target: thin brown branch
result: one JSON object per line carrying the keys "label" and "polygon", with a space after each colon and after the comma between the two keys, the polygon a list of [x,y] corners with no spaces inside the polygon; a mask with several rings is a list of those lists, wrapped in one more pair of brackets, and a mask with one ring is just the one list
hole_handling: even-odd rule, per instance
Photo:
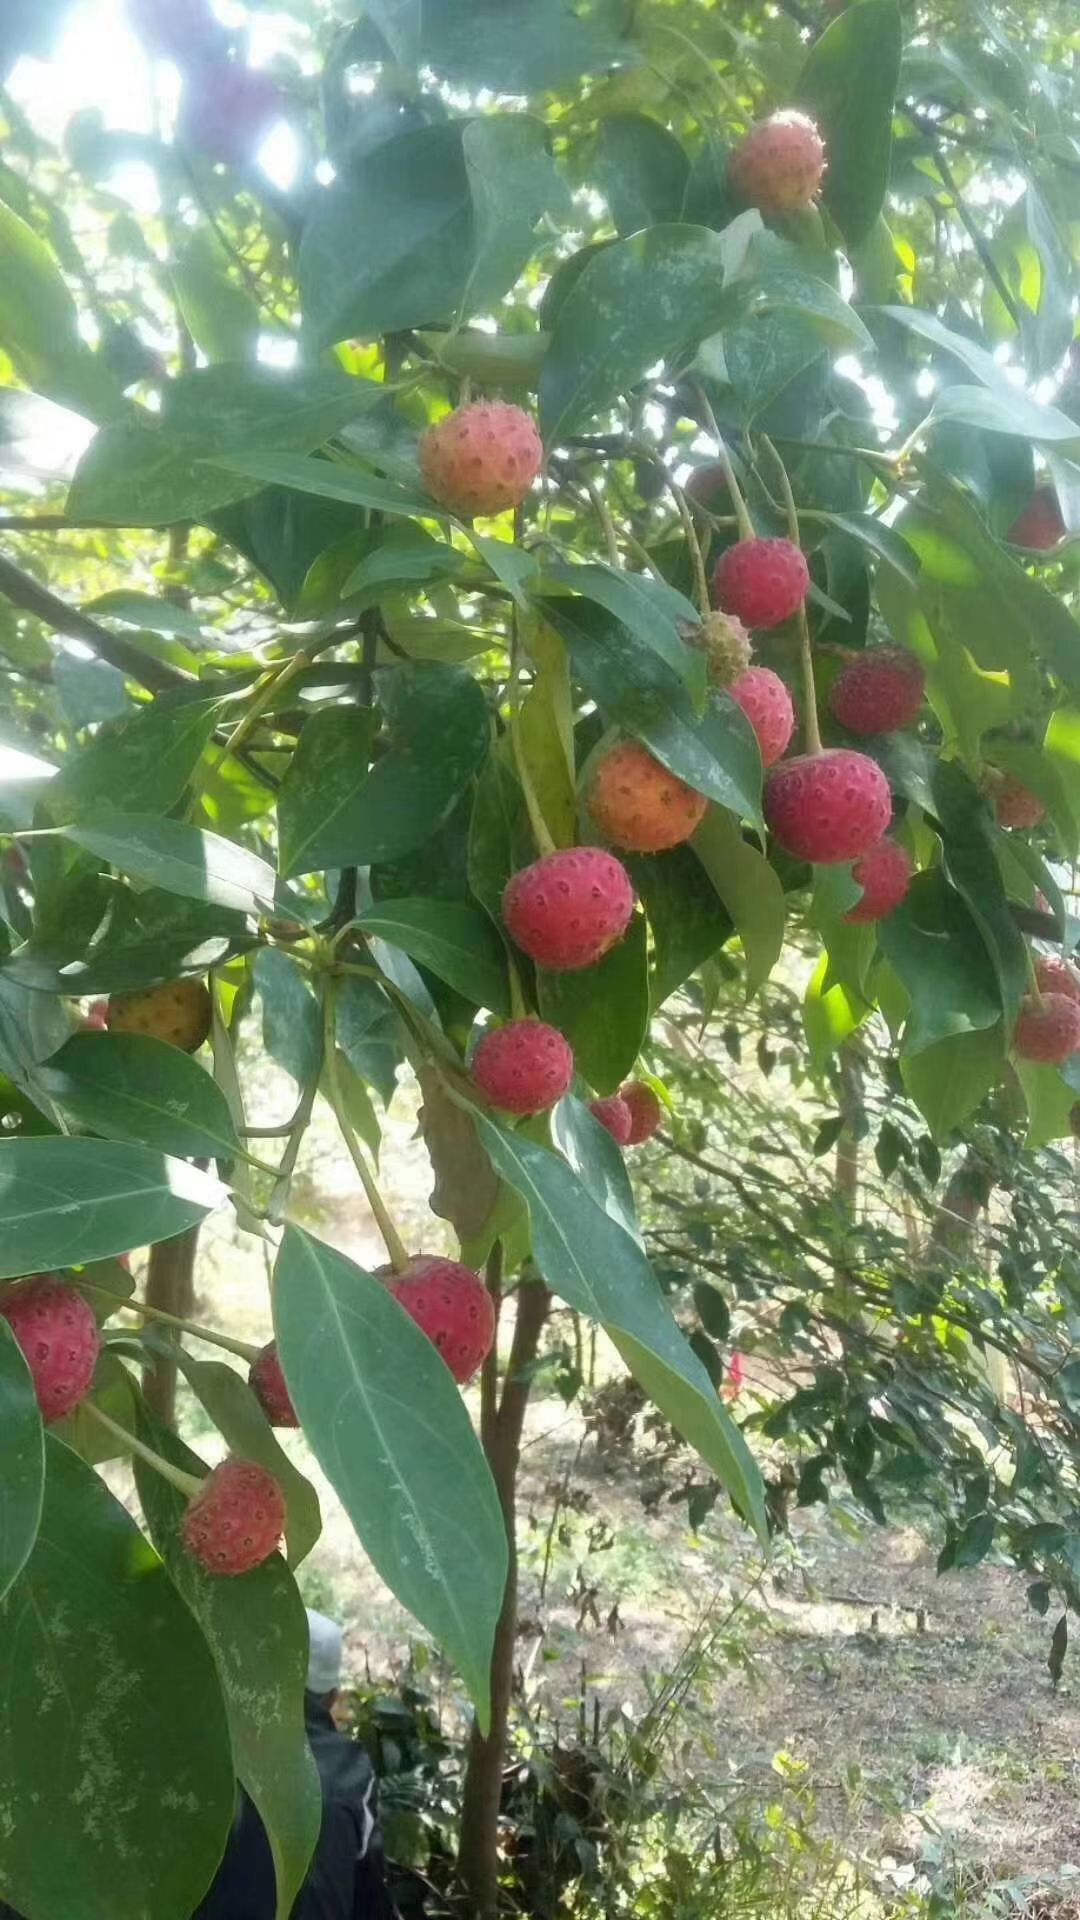
{"label": "thin brown branch", "polygon": [[144,653],[133,643],[111,632],[89,616],[69,606],[11,562],[0,556],[0,596],[42,620],[56,632],[83,641],[103,660],[155,694],[193,683],[191,677],[166,663]]}

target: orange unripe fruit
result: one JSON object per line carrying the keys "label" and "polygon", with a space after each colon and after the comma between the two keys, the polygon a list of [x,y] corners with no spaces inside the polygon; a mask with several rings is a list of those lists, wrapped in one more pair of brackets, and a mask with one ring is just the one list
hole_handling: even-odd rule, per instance
{"label": "orange unripe fruit", "polygon": [[708,799],[667,770],[638,742],[627,741],[612,749],[598,765],[588,791],[588,808],[598,828],[613,845],[630,852],[651,853],[673,848],[691,837],[707,811]]}

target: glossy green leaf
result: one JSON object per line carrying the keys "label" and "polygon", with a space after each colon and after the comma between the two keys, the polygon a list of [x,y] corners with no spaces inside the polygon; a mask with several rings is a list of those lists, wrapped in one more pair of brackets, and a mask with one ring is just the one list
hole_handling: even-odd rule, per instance
{"label": "glossy green leaf", "polygon": [[992,1027],[1002,1018],[1002,1003],[994,968],[985,943],[960,894],[949,885],[942,871],[935,869],[916,875],[904,904],[878,926],[880,947],[910,996],[912,1007],[905,1031],[904,1050],[908,1056],[918,1054],[954,1034]]}
{"label": "glossy green leaf", "polygon": [[651,1003],[654,1011],[725,943],[733,931],[732,921],[690,846],[685,845],[659,855],[631,857],[626,861],[647,915],[652,941]]}
{"label": "glossy green leaf", "polygon": [[[139,893],[118,884],[111,889],[99,924],[86,940],[76,931],[65,941],[58,932],[43,945],[33,940],[4,969],[9,980],[44,994],[90,995],[129,990],[192,975],[201,975],[230,956],[245,951],[256,940],[242,916],[151,889]],[[58,1033],[50,1052],[63,1040]]]}
{"label": "glossy green leaf", "polygon": [[[257,1808],[271,1846],[277,1886],[276,1920],[288,1920],[318,1840],[322,1816],[322,1794],[306,1731],[304,1703],[309,1635],[303,1604],[295,1583],[276,1555],[239,1581],[209,1576],[183,1547],[181,1529],[187,1501],[168,1481],[138,1460],[135,1469],[140,1500],[152,1540],[204,1636],[216,1668],[226,1711],[234,1764],[238,1778]],[[149,1431],[152,1446],[184,1471],[198,1475],[202,1463],[174,1436],[160,1429]]]}
{"label": "glossy green leaf", "polygon": [[310,1481],[297,1468],[277,1438],[248,1382],[231,1366],[220,1360],[198,1360],[182,1350],[176,1360],[187,1382],[230,1450],[265,1467],[278,1480],[286,1501],[286,1540],[289,1564],[295,1567],[306,1558],[322,1534],[322,1520],[318,1495]]}
{"label": "glossy green leaf", "polygon": [[624,1153],[582,1100],[569,1095],[559,1102],[552,1115],[552,1138],[570,1167],[597,1205],[637,1243],[644,1244],[635,1206],[634,1194]]}
{"label": "glossy green leaf", "polygon": [[1000,1076],[1005,1058],[1004,1028],[1000,1023],[994,1027],[957,1034],[916,1055],[901,1057],[901,1072],[906,1090],[924,1117],[935,1141],[942,1143],[973,1113]]}
{"label": "glossy green leaf", "polygon": [[220,700],[173,703],[161,697],[103,731],[89,745],[68,756],[58,777],[50,783],[45,809],[51,818],[68,825],[91,816],[103,806],[133,813],[165,813],[180,799],[197,767],[221,713]]}
{"label": "glossy green leaf", "polygon": [[349,976],[340,983],[337,998],[337,1038],[339,1048],[357,1074],[375,1088],[385,1103],[391,1098],[396,1084],[396,1069],[403,1057],[400,1032],[396,1015],[382,987],[374,980]]}
{"label": "glossy green leaf", "polygon": [[213,466],[238,477],[236,484],[270,486],[293,490],[358,508],[369,508],[397,515],[434,514],[438,508],[421,493],[361,467],[301,455],[268,451],[254,451],[214,457]]}
{"label": "glossy green leaf", "polygon": [[230,276],[228,252],[211,227],[202,225],[193,232],[169,271],[179,308],[191,336],[209,361],[241,361],[254,357],[265,320],[251,294]]}
{"label": "glossy green leaf", "polygon": [[291,955],[278,949],[266,948],[256,955],[253,968],[254,983],[261,1002],[263,1044],[268,1054],[297,1082],[298,1088],[306,1088],[317,1078],[321,1066],[323,1043],[322,1015],[307,974]]}
{"label": "glossy green leaf", "polygon": [[679,220],[689,175],[689,161],[678,140],[664,125],[642,113],[609,114],[601,120],[587,172],[606,198],[617,231],[622,237],[659,223]]}
{"label": "glossy green leaf", "polygon": [[466,902],[428,898],[384,899],[360,914],[359,923],[364,932],[385,939],[455,988],[474,1005],[507,1015],[511,1010],[504,948],[486,915]]}
{"label": "glossy green leaf", "polygon": [[572,1046],[578,1071],[599,1095],[614,1093],[632,1070],[648,1030],[649,1002],[646,922],[637,914],[623,940],[594,967],[578,972],[539,973],[538,978],[539,1009],[542,1017],[560,1029]]}
{"label": "glossy green leaf", "polygon": [[498,928],[502,929],[501,904],[503,891],[511,875],[537,857],[521,788],[512,767],[498,752],[491,753],[477,779],[470,828],[468,851],[468,876],[470,888]]}
{"label": "glossy green leaf", "polygon": [[516,759],[528,780],[536,804],[557,848],[575,845],[577,834],[576,756],[573,730],[574,698],[567,651],[559,636],[544,623],[534,623],[527,641],[534,670],[532,683],[517,714]]}
{"label": "glossy green leaf", "polygon": [[439,76],[473,90],[484,86],[497,93],[521,93],[560,88],[583,74],[604,69],[634,56],[629,44],[604,16],[587,15],[567,7],[562,0],[440,0],[439,6],[423,8],[422,56]]}
{"label": "glossy green leaf", "polygon": [[703,714],[689,725],[674,708],[647,716],[631,728],[670,771],[741,819],[759,825],[761,818],[761,761],[756,735],[741,708],[725,691],[711,691]]}
{"label": "glossy green leaf", "polygon": [[461,319],[490,311],[514,283],[533,253],[535,224],[549,208],[569,207],[569,199],[548,149],[548,131],[542,122],[523,113],[486,115],[467,122],[461,139],[472,210],[472,262],[458,306]]}
{"label": "glossy green leaf", "polygon": [[220,1206],[224,1195],[218,1181],[182,1162],[142,1146],[63,1137],[0,1141],[0,1214],[5,1226],[0,1241],[0,1278],[81,1264],[175,1236]]}
{"label": "glossy green leaf", "polygon": [[375,715],[366,709],[342,706],[324,708],[307,718],[278,797],[279,855],[282,875],[288,877],[354,864],[353,848],[363,829],[363,790],[368,776]]}
{"label": "glossy green leaf", "polygon": [[276,883],[273,871],[262,859],[234,842],[182,821],[102,810],[65,830],[65,837],[126,874],[180,896],[243,913],[257,914],[273,910]]}
{"label": "glossy green leaf", "polygon": [[1068,1083],[1069,1062],[1062,1071],[1052,1066],[1016,1060],[1016,1073],[1024,1094],[1028,1115],[1028,1128],[1024,1145],[1033,1152],[1057,1139],[1073,1137],[1072,1115],[1077,1103],[1077,1091]]}
{"label": "glossy green leaf", "polygon": [[0,1478],[0,1603],[21,1571],[35,1544],[42,1508],[45,1464],[43,1427],[33,1382],[23,1354],[6,1320],[0,1323]]}
{"label": "glossy green leaf", "polygon": [[935,808],[941,826],[946,874],[962,896],[978,927],[995,972],[1007,1023],[1011,1026],[1028,983],[1027,949],[1009,908],[993,845],[995,829],[985,798],[957,764],[939,761],[934,768],[932,780]]}
{"label": "glossy green leaf", "polygon": [[48,1437],[45,1499],[37,1542],[0,1615],[0,1763],[9,1817],[0,1830],[0,1885],[21,1912],[44,1920],[135,1920],[188,1920],[216,1871],[233,1820],[235,1788],[226,1714],[213,1661],[197,1624],[138,1526],[97,1475],[57,1439]]}
{"label": "glossy green leaf", "polygon": [[362,791],[362,821],[358,821],[350,864],[369,865],[392,860],[422,844],[442,826],[486,756],[490,741],[490,723],[483,691],[471,675],[459,668],[432,663],[381,669],[376,682],[389,736],[389,749],[375,764]]}
{"label": "glossy green leaf", "polygon": [[497,1170],[528,1202],[536,1261],[546,1281],[570,1306],[601,1322],[642,1385],[671,1422],[720,1479],[764,1542],[767,1533],[761,1477],[746,1444],[672,1317],[641,1248],[594,1199],[560,1156],[480,1115],[477,1128]]}
{"label": "glossy green leaf", "polygon": [[159,1040],[140,1034],[88,1032],[75,1034],[39,1071],[40,1083],[53,1101],[81,1126],[108,1139],[133,1142],[181,1157],[229,1158],[239,1149],[227,1103],[211,1076],[191,1056]]}
{"label": "glossy green leaf", "polygon": [[821,1069],[869,1016],[871,1008],[866,999],[852,987],[841,982],[830,984],[829,954],[823,953],[808,985],[803,1004],[803,1025],[811,1057],[816,1067]]}
{"label": "glossy green leaf", "polygon": [[602,608],[624,625],[641,645],[658,656],[690,690],[696,710],[704,701],[708,664],[704,652],[687,644],[683,630],[697,630],[701,618],[692,602],[665,582],[646,575],[593,562],[585,564],[552,563],[545,571],[543,582],[555,581]]}
{"label": "glossy green leaf", "polygon": [[712,808],[693,836],[692,846],[740,936],[746,957],[746,982],[750,990],[764,984],[782,952],[786,919],[783,889],[775,869],[743,836],[733,815],[722,808]]}
{"label": "glossy green leaf", "polygon": [[899,75],[902,41],[901,19],[896,0],[862,0],[844,10],[814,42],[796,86],[795,100],[815,118],[825,143],[829,163],[822,190],[825,203],[846,241],[855,246],[868,238],[882,210],[890,170],[893,110]]}
{"label": "glossy green leaf", "polygon": [[309,1444],[341,1499],[374,1566],[401,1601],[443,1646],[462,1672],[482,1724],[488,1722],[490,1653],[507,1574],[506,1532],[494,1484],[456,1385],[438,1353],[381,1282],[296,1226],[287,1227],[275,1271],[274,1312],[280,1359]]}

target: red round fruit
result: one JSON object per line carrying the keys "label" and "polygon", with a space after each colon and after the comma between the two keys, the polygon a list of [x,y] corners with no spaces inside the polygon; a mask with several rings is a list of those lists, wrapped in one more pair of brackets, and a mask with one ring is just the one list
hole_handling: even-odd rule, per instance
{"label": "red round fruit", "polygon": [[620,1094],[604,1098],[590,1103],[590,1111],[596,1120],[604,1127],[619,1146],[629,1145],[633,1126],[633,1117],[629,1103]]}
{"label": "red round fruit", "polygon": [[249,1374],[249,1382],[270,1424],[278,1427],[297,1428],[301,1424],[292,1404],[275,1343],[272,1341],[263,1347],[252,1363]]}
{"label": "red round fruit", "polygon": [[805,600],[810,584],[809,568],[803,551],[787,538],[763,539],[752,538],[741,541],[721,554],[713,575],[713,591],[717,606],[735,616],[749,628],[770,629],[793,617]]}
{"label": "red round fruit", "polygon": [[892,815],[891,795],[885,775],[871,758],[849,749],[833,749],[783,762],[771,772],[765,787],[764,808],[766,820],[781,847],[796,858],[820,864],[836,864],[856,859],[884,835]]}
{"label": "red round fruit", "polygon": [[925,692],[925,671],[916,656],[903,648],[882,646],[871,648],[849,660],[833,685],[830,696],[830,708],[836,719],[852,732],[866,736],[899,730],[911,724],[920,712]]}
{"label": "red round fruit", "polygon": [[425,432],[420,445],[420,463],[427,489],[439,503],[462,518],[495,514],[522,503],[542,467],[543,446],[532,416],[510,403],[481,401],[457,409]]}
{"label": "red round fruit", "polygon": [[1069,995],[1050,991],[1038,998],[1033,994],[1026,996],[1021,1005],[1014,1036],[1015,1050],[1021,1059],[1045,1064],[1060,1065],[1080,1047],[1080,1003]]}
{"label": "red round fruit", "polygon": [[795,726],[795,709],[790,693],[781,678],[770,669],[762,667],[751,667],[732,684],[729,691],[748,718],[757,738],[763,766],[768,767],[782,756],[790,742]]}
{"label": "red round fruit", "polygon": [[432,1342],[458,1383],[464,1386],[479,1369],[494,1343],[496,1322],[494,1304],[482,1280],[473,1270],[455,1261],[437,1256],[419,1255],[391,1282],[391,1290],[401,1305]]}
{"label": "red round fruit", "polygon": [[1041,994],[1061,994],[1080,1004],[1080,976],[1066,960],[1056,956],[1036,956],[1034,967],[1036,982]]}
{"label": "red round fruit", "polygon": [[627,1145],[638,1145],[650,1139],[658,1130],[662,1122],[663,1108],[659,1098],[651,1087],[641,1082],[633,1082],[623,1087],[619,1097],[630,1110],[631,1128],[627,1141]]}
{"label": "red round fruit", "polygon": [[227,1577],[243,1575],[262,1564],[276,1551],[286,1525],[286,1504],[280,1484],[268,1470],[254,1462],[230,1456],[208,1474],[190,1503],[183,1520],[182,1535],[186,1549],[210,1574]]}
{"label": "red round fruit", "polygon": [[651,853],[669,849],[689,839],[703,819],[709,804],[706,797],[672,774],[639,743],[626,740],[606,754],[596,768],[588,790],[588,809],[599,830],[620,849],[640,853]]}
{"label": "red round fruit", "polygon": [[49,1424],[73,1411],[89,1394],[102,1340],[94,1314],[82,1295],[55,1275],[44,1274],[21,1281],[0,1295],[0,1314],[8,1323],[29,1367],[42,1417]]}
{"label": "red round fruit", "polygon": [[913,872],[913,863],[907,851],[894,840],[885,836],[853,864],[852,877],[863,889],[862,897],[844,917],[849,924],[868,924],[886,918],[902,904],[908,892]]}
{"label": "red round fruit", "polygon": [[729,161],[729,182],[739,198],[765,213],[780,214],[811,207],[825,171],[825,147],[815,123],[803,113],[786,109],[755,125],[734,150]]}
{"label": "red round fruit", "polygon": [[1005,541],[1031,551],[1053,551],[1065,537],[1067,532],[1055,491],[1051,486],[1042,486],[1035,491],[1027,505],[1006,533]]}
{"label": "red round fruit", "polygon": [[556,1028],[532,1018],[514,1021],[505,1026],[489,1030],[480,1041],[472,1058],[472,1079],[494,1106],[512,1114],[533,1115],[553,1107],[569,1090],[574,1078],[574,1056],[568,1042]]}
{"label": "red round fruit", "polygon": [[1013,775],[1006,773],[997,777],[992,788],[994,806],[998,824],[1007,829],[1030,829],[1040,824],[1046,816],[1045,803]]}
{"label": "red round fruit", "polygon": [[549,854],[512,876],[505,889],[502,902],[503,918],[513,941],[538,965],[550,971],[575,971],[593,966],[623,938],[633,914],[635,898],[632,882],[624,866],[609,852],[592,846]]}

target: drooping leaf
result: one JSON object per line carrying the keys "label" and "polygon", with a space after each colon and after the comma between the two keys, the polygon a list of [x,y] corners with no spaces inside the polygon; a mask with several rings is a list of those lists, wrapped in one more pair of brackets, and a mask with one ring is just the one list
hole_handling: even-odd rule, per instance
{"label": "drooping leaf", "polygon": [[695,833],[691,843],[742,942],[746,957],[747,988],[755,989],[767,979],[782,952],[785,927],[785,903],[780,879],[771,864],[743,837],[733,816],[724,809],[713,807]]}
{"label": "drooping leaf", "polygon": [[462,669],[430,663],[381,669],[377,676],[378,693],[390,739],[389,749],[375,764],[362,791],[362,821],[358,821],[350,864],[365,865],[393,860],[422,844],[443,824],[489,751],[490,724],[483,692],[473,677]]}
{"label": "drooping leaf", "polygon": [[548,149],[548,133],[542,122],[522,113],[485,115],[467,122],[461,139],[472,208],[472,261],[457,311],[462,318],[488,312],[515,282],[533,252],[533,229],[544,212],[569,201]]}
{"label": "drooping leaf", "polygon": [[0,1885],[22,1913],[48,1920],[70,1920],[75,1908],[89,1920],[187,1919],[211,1882],[234,1818],[235,1785],[225,1710],[211,1655],[196,1622],[139,1528],[97,1475],[57,1439],[48,1437],[45,1502],[35,1547],[0,1612],[0,1765],[10,1817],[0,1831]]}
{"label": "drooping leaf", "polygon": [[[139,893],[118,883],[109,889],[99,921],[86,940],[76,930],[62,942],[59,929],[43,945],[32,939],[4,968],[9,980],[41,994],[89,995],[130,990],[201,973],[255,944],[255,936],[242,916],[151,888]],[[63,1036],[58,1034],[51,1050],[60,1043]]]}
{"label": "drooping leaf", "polygon": [[601,119],[588,170],[607,200],[618,233],[623,237],[655,224],[679,220],[689,175],[689,161],[677,138],[659,122],[642,113],[608,114]]}
{"label": "drooping leaf", "polygon": [[822,197],[845,239],[856,246],[867,239],[880,215],[889,179],[894,101],[899,77],[903,30],[896,0],[861,0],[843,11],[814,42],[796,86],[795,99],[817,120],[829,156]]}
{"label": "drooping leaf", "polygon": [[261,858],[232,841],[183,821],[102,809],[65,830],[65,837],[128,875],[174,894],[251,915],[273,910],[276,883],[273,871]]}
{"label": "drooping leaf", "polygon": [[630,1073],[648,1030],[649,1002],[646,925],[643,916],[636,915],[624,939],[594,967],[581,972],[538,973],[540,1015],[558,1028],[571,1043],[579,1072],[600,1095],[613,1094]]}
{"label": "drooping leaf", "polygon": [[627,863],[645,910],[652,938],[652,968],[650,991],[653,1012],[725,943],[733,929],[731,918],[688,844],[659,855],[632,857]]}
{"label": "drooping leaf", "polygon": [[34,1386],[27,1362],[6,1320],[0,1323],[0,1477],[0,1603],[19,1574],[33,1548],[41,1516],[45,1467],[43,1427]]}
{"label": "drooping leaf", "polygon": [[935,1141],[942,1143],[971,1115],[1000,1076],[1005,1056],[1004,1026],[999,1022],[997,1026],[955,1034],[914,1056],[901,1056],[901,1071],[905,1087],[926,1120]]}
{"label": "drooping leaf", "polygon": [[221,1204],[224,1193],[218,1182],[206,1174],[144,1146],[59,1137],[0,1141],[0,1216],[5,1224],[0,1240],[0,1279],[80,1264],[173,1237],[193,1225]]}
{"label": "drooping leaf", "polygon": [[132,1142],[182,1157],[230,1158],[239,1146],[226,1100],[210,1075],[195,1060],[177,1048],[149,1036],[130,1033],[87,1032],[74,1034],[39,1071],[40,1082],[55,1104],[83,1126],[107,1139]]}
{"label": "drooping leaf", "polygon": [[100,359],[93,355],[79,336],[76,309],[59,268],[44,241],[10,206],[0,202],[0,348],[9,358],[18,376],[36,392],[95,421],[114,417],[124,404],[121,390]]}
{"label": "drooping leaf", "polygon": [[399,1599],[443,1645],[462,1671],[483,1725],[489,1716],[489,1657],[507,1573],[506,1533],[494,1483],[453,1379],[434,1347],[378,1280],[294,1225],[287,1227],[276,1267],[274,1310],[279,1352],[291,1395],[313,1451],[337,1491],[372,1562]]}
{"label": "drooping leaf", "polygon": [[644,1244],[637,1217],[633,1190],[624,1156],[610,1135],[581,1100],[569,1094],[558,1104],[552,1116],[552,1138],[573,1171],[597,1205],[635,1241]]}
{"label": "drooping leaf", "polygon": [[358,916],[361,930],[390,942],[452,986],[475,1005],[505,1015],[511,1011],[504,949],[485,914],[465,901],[419,898],[381,901]]}
{"label": "drooping leaf", "polygon": [[166,813],[183,794],[211,737],[220,711],[220,701],[203,701],[174,704],[160,698],[100,733],[88,746],[70,756],[50,786],[45,805],[50,817],[65,825],[92,816],[103,807],[136,813]]}
{"label": "drooping leaf", "polygon": [[308,977],[292,956],[278,949],[268,948],[259,952],[254,961],[253,975],[262,1010],[262,1037],[266,1052],[296,1081],[299,1088],[307,1088],[317,1078],[322,1060],[323,1032],[320,1008],[309,984]]}
{"label": "drooping leaf", "polygon": [[353,845],[362,829],[363,804],[362,791],[368,776],[371,744],[374,730],[374,712],[359,708],[339,706],[322,709],[307,719],[280,790],[278,802],[279,850],[282,875],[289,877],[354,863]]}
{"label": "drooping leaf", "polygon": [[954,1034],[992,1027],[1002,1018],[1001,996],[987,947],[961,896],[949,885],[941,871],[936,869],[916,875],[904,903],[881,923],[878,935],[882,950],[909,994],[912,1005],[905,1031],[904,1050],[908,1057],[922,1052]]}

